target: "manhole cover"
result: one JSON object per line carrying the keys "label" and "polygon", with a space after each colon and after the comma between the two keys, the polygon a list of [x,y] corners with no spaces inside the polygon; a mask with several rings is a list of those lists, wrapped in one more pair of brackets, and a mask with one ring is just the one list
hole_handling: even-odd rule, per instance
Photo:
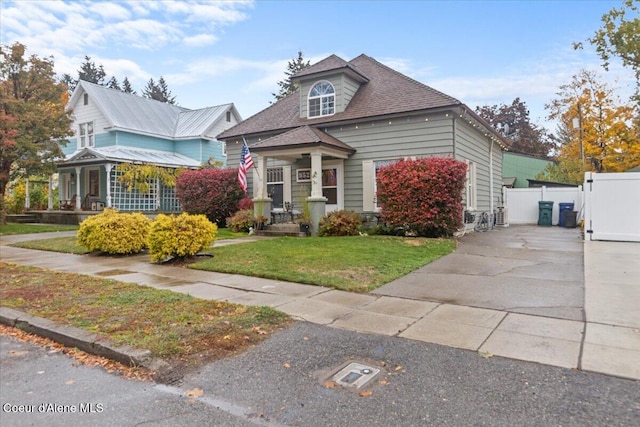
{"label": "manhole cover", "polygon": [[332,376],[332,380],[337,383],[337,384],[347,388],[358,389],[362,387],[374,378],[380,371],[380,369],[371,366],[356,362],[352,362]]}

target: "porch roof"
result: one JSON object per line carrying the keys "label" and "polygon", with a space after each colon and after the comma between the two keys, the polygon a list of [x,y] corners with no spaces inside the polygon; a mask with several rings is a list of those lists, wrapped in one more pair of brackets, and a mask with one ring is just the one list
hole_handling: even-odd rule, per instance
{"label": "porch roof", "polygon": [[179,153],[120,146],[113,146],[102,148],[85,148],[74,153],[66,159],[58,164],[59,167],[76,166],[109,162],[121,163],[124,162],[129,163],[152,164],[159,166],[174,168],[180,167],[195,168],[200,166],[199,162]]}
{"label": "porch roof", "polygon": [[309,148],[313,147],[324,146],[351,154],[355,153],[356,150],[351,147],[347,144],[332,136],[313,127],[305,125],[261,141],[251,146],[251,150],[256,152],[267,151],[296,149],[308,147]]}

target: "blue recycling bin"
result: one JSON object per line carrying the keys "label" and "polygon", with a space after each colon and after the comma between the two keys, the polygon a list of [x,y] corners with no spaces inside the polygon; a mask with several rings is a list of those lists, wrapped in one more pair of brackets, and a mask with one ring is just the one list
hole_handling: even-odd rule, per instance
{"label": "blue recycling bin", "polygon": [[569,212],[573,211],[574,207],[574,203],[559,203],[559,218],[558,225],[562,227],[564,227],[566,222],[565,218],[565,214],[567,211]]}

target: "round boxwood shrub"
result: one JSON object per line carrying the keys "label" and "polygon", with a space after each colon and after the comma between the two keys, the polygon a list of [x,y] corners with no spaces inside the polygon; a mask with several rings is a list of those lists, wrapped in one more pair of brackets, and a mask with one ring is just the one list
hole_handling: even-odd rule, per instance
{"label": "round boxwood shrub", "polygon": [[318,236],[346,236],[357,235],[359,232],[359,228],[362,223],[362,218],[358,212],[346,210],[337,210],[329,213],[322,217],[319,223]]}
{"label": "round boxwood shrub", "polygon": [[80,225],[77,236],[77,242],[92,252],[100,251],[110,254],[131,254],[141,252],[146,246],[146,242],[151,220],[141,213],[118,213],[116,209],[107,208],[100,214],[88,217]]}
{"label": "round boxwood shrub", "polygon": [[217,225],[208,220],[205,215],[191,215],[183,212],[180,216],[172,215],[159,214],[151,225],[148,237],[148,245],[151,258],[154,261],[161,261],[173,258],[182,258],[192,256],[204,249],[210,246],[215,239],[217,232]]}

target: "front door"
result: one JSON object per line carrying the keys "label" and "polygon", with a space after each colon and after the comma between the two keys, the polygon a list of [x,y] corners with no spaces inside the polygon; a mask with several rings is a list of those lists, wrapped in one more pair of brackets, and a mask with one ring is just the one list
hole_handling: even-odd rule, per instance
{"label": "front door", "polygon": [[322,186],[323,196],[327,199],[325,212],[343,209],[343,160],[337,160],[335,161],[323,161],[322,178]]}

